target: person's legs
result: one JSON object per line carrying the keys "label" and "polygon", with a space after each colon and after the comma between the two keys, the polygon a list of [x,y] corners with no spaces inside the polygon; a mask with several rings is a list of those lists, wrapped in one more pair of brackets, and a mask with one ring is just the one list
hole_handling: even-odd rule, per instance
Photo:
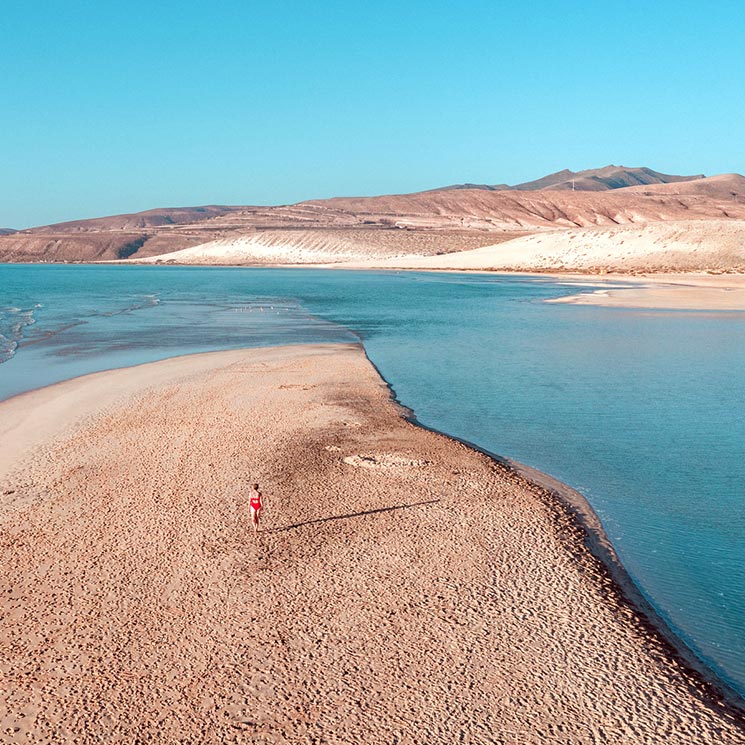
{"label": "person's legs", "polygon": [[260,516],[261,509],[257,509],[251,508],[251,519],[253,527],[255,532],[258,532]]}

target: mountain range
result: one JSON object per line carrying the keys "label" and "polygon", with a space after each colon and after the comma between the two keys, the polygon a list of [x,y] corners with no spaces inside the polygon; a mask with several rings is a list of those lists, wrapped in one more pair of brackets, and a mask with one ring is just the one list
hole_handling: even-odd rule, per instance
{"label": "mountain range", "polygon": [[667,175],[648,168],[607,167],[577,172],[566,170],[514,187],[460,185],[416,193],[365,197],[341,197],[276,206],[209,206],[159,209],[45,226],[0,235],[0,261],[33,262],[119,260],[128,259],[172,262],[270,264],[301,263],[327,263],[406,256],[440,255],[501,243],[527,235],[548,231],[642,225],[673,221],[745,221],[745,178],[735,173],[711,177]]}
{"label": "mountain range", "polygon": [[645,167],[629,168],[622,166],[610,165],[602,168],[585,170],[577,172],[566,169],[556,172],[535,180],[511,186],[506,184],[489,185],[461,184],[444,187],[438,190],[465,189],[480,189],[492,191],[514,190],[521,191],[552,190],[604,191],[635,186],[645,186],[692,181],[705,178],[703,174],[692,176],[681,176],[664,174]]}

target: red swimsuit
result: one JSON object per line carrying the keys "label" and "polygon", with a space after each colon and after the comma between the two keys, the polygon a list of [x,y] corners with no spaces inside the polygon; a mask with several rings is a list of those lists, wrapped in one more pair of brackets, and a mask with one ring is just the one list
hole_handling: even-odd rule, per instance
{"label": "red swimsuit", "polygon": [[254,510],[260,510],[262,507],[261,498],[261,494],[253,494],[250,499],[250,508]]}

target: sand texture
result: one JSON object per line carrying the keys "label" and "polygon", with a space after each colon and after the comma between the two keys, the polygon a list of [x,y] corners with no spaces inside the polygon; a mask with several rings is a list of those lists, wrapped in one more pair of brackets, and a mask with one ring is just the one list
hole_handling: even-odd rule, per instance
{"label": "sand texture", "polygon": [[[551,496],[470,448],[409,424],[359,347],[316,346],[215,353],[89,376],[0,403],[0,452],[11,452],[0,462],[2,591],[0,738],[5,742],[297,743],[745,743],[744,722],[691,675],[623,601],[605,571],[583,548],[581,532]],[[248,523],[247,486],[259,480],[267,497],[263,532],[255,540]]]}

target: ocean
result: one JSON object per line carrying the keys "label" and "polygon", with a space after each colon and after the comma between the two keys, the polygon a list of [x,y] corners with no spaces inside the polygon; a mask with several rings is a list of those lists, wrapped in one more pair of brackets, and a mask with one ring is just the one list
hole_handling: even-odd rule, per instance
{"label": "ocean", "polygon": [[322,270],[117,266],[0,265],[0,399],[85,373],[202,351],[281,344],[361,341],[373,363],[421,423],[540,470],[573,487],[589,500],[629,575],[675,633],[722,679],[745,695],[745,375],[745,313],[636,310],[544,303],[585,288],[551,278],[469,274],[326,271]]}

